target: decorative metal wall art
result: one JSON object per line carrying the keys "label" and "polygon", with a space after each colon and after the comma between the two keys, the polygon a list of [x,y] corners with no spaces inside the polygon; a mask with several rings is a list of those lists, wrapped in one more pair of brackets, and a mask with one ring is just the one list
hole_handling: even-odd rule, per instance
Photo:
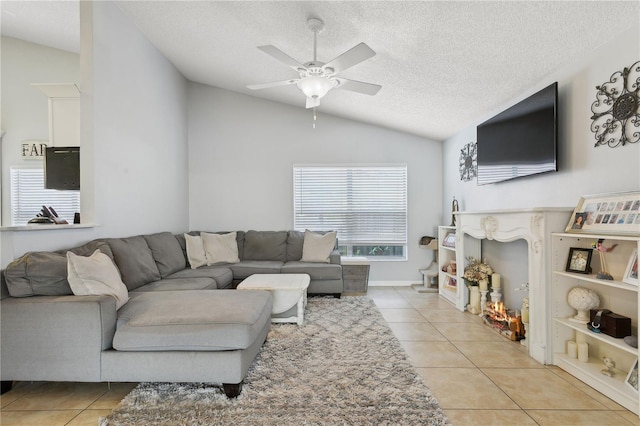
{"label": "decorative metal wall art", "polygon": [[590,106],[593,113],[591,131],[595,133],[596,146],[607,145],[611,148],[640,141],[640,60],[630,67],[614,73],[608,82],[596,87],[596,101]]}
{"label": "decorative metal wall art", "polygon": [[459,162],[459,168],[461,181],[469,181],[477,176],[477,143],[471,142],[464,146],[461,150]]}

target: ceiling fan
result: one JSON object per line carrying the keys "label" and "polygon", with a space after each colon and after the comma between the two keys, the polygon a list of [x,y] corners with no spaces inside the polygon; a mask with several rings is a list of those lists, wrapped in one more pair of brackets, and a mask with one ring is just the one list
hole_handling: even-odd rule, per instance
{"label": "ceiling fan", "polygon": [[317,61],[317,36],[324,28],[323,20],[312,18],[307,21],[309,27],[314,34],[313,60],[302,64],[272,45],[258,46],[259,49],[283,63],[299,73],[300,78],[269,83],[248,85],[247,88],[255,90],[295,84],[307,97],[306,108],[314,108],[320,105],[320,99],[327,94],[330,89],[337,88],[370,95],[374,95],[381,89],[380,85],[368,83],[337,77],[337,74],[372,57],[376,54],[371,48],[364,43],[359,44],[327,63]]}

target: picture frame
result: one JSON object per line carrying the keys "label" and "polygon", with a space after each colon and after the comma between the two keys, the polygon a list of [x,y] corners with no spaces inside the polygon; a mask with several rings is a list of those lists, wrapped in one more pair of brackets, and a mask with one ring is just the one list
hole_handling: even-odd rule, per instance
{"label": "picture frame", "polygon": [[569,249],[569,253],[566,266],[566,272],[576,273],[587,274],[591,273],[591,260],[593,253],[593,249],[589,248],[577,247],[572,247]]}
{"label": "picture frame", "polygon": [[450,232],[443,238],[442,245],[445,247],[451,248],[455,248],[456,244],[456,236],[455,232]]}
{"label": "picture frame", "polygon": [[590,195],[582,196],[572,213],[565,230],[568,233],[588,233],[618,235],[625,234],[640,235],[640,191]]}
{"label": "picture frame", "polygon": [[447,275],[445,278],[444,283],[445,287],[449,287],[456,288],[457,286],[457,282],[456,278],[451,277]]}
{"label": "picture frame", "polygon": [[625,383],[629,386],[630,386],[637,394],[639,390],[638,383],[638,360],[637,357],[634,363],[629,371],[625,380]]}
{"label": "picture frame", "polygon": [[638,250],[634,249],[631,255],[624,274],[622,281],[628,284],[638,286]]}

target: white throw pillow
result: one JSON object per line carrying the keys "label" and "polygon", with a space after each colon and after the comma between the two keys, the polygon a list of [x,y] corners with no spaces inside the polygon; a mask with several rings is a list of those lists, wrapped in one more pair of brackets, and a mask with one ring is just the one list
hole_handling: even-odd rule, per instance
{"label": "white throw pillow", "polygon": [[301,261],[305,262],[326,263],[330,263],[330,257],[329,257],[335,246],[337,233],[336,231],[329,232],[323,235],[307,230],[305,232],[303,247],[303,252]]}
{"label": "white throw pillow", "polygon": [[119,309],[129,300],[128,289],[122,281],[119,271],[111,259],[105,254],[98,249],[89,257],[80,256],[70,251],[67,252],[67,258],[68,280],[74,295],[108,295],[113,296],[116,300],[116,308]]}
{"label": "white throw pillow", "polygon": [[193,236],[188,234],[184,234],[186,245],[187,256],[192,269],[196,269],[200,267],[208,264],[204,247],[203,239],[199,236]]}
{"label": "white throw pillow", "polygon": [[217,234],[201,232],[201,236],[204,243],[204,247],[208,265],[211,265],[219,263],[238,263],[240,260],[238,254],[238,247],[236,237],[238,232],[233,232],[225,234]]}

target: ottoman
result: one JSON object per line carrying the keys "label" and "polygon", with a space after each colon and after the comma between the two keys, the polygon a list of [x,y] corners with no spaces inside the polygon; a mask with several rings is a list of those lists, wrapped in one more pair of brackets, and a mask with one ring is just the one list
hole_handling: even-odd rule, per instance
{"label": "ottoman", "polygon": [[[304,309],[306,305],[307,291],[310,281],[310,276],[307,274],[254,274],[243,281],[237,286],[237,290],[266,290],[270,291],[273,297],[273,303],[271,315],[271,322],[278,323],[293,322],[303,326],[304,316]],[[295,315],[283,317],[281,314],[287,314],[290,310]]]}

